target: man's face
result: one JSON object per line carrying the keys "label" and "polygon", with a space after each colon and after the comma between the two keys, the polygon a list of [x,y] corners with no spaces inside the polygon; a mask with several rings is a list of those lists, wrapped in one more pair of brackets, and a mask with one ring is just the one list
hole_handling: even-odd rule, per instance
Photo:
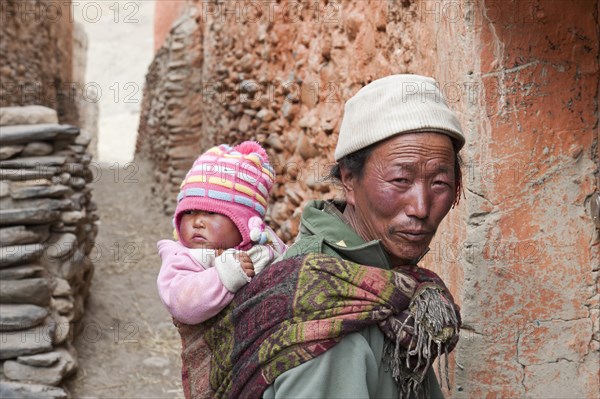
{"label": "man's face", "polygon": [[188,248],[228,249],[233,248],[241,243],[242,239],[241,235],[237,227],[230,218],[224,215],[216,213],[196,210],[191,210],[183,213],[180,224],[179,233],[181,243]]}
{"label": "man's face", "polygon": [[445,135],[436,133],[415,133],[395,136],[381,143],[375,147],[366,162],[362,177],[352,176],[350,172],[342,169],[342,179],[346,193],[346,202],[354,208],[350,217],[351,223],[361,237],[367,241],[380,239],[395,266],[409,263],[422,255],[430,243],[440,223],[450,209],[455,199],[454,151],[450,138]]}

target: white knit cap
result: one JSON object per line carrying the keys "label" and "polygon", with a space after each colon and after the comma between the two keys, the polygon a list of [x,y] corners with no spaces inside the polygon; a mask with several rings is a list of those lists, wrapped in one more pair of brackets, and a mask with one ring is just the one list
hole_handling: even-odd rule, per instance
{"label": "white knit cap", "polygon": [[347,155],[398,134],[421,132],[435,132],[447,135],[457,143],[459,150],[464,145],[465,139],[457,117],[454,112],[449,109],[434,79],[418,75],[404,74],[402,75],[393,75],[376,80],[365,86],[346,102],[345,109],[335,153],[335,160],[338,161]]}

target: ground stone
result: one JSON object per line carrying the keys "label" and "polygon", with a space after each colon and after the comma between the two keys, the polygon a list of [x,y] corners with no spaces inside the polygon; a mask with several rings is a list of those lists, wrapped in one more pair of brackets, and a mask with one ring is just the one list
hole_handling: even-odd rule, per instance
{"label": "ground stone", "polygon": [[48,309],[39,306],[28,304],[0,304],[0,331],[7,331],[27,329],[39,325],[45,319],[48,314]]}
{"label": "ground stone", "polygon": [[15,358],[22,355],[36,354],[42,352],[47,352],[51,350],[56,328],[56,323],[49,323],[41,325],[25,330],[5,332],[0,332],[0,338],[2,345],[0,345],[0,360]]}
{"label": "ground stone", "polygon": [[17,362],[27,365],[37,367],[48,367],[53,365],[59,361],[61,357],[59,352],[48,352],[45,353],[27,356],[20,356],[17,358]]}
{"label": "ground stone", "polygon": [[274,134],[276,133],[271,133],[267,138],[265,142],[267,145],[276,150],[280,152],[284,150],[284,147],[279,136],[280,135]]}
{"label": "ground stone", "polygon": [[55,283],[54,289],[52,295],[56,297],[72,295],[73,294],[71,286],[67,280],[58,277],[54,279]]}
{"label": "ground stone", "polygon": [[31,279],[0,281],[0,303],[20,304],[31,304],[43,306],[47,306],[50,302],[51,296],[50,288],[47,279],[43,278],[31,278]]}
{"label": "ground stone", "polygon": [[0,181],[0,198],[4,197],[9,195],[10,185],[9,183],[4,181]]}
{"label": "ground stone", "polygon": [[79,190],[85,188],[86,184],[86,180],[80,177],[72,177],[69,181],[69,183],[71,186],[72,187]]}
{"label": "ground stone", "polygon": [[28,244],[26,245],[19,245],[3,247],[0,247],[0,268],[18,264],[26,263],[38,258],[42,254],[44,247],[40,244]]}
{"label": "ground stone", "polygon": [[56,220],[61,216],[59,211],[49,208],[27,208],[23,209],[0,209],[0,225],[29,224],[36,224],[49,223]]}
{"label": "ground stone", "polygon": [[57,124],[58,120],[57,113],[54,109],[38,105],[27,105],[29,106],[17,107],[0,107],[0,126],[17,125],[42,124]]}
{"label": "ground stone", "polygon": [[73,301],[68,299],[62,298],[53,298],[52,301],[52,308],[56,310],[59,314],[64,315],[65,315],[71,312],[74,308]]}
{"label": "ground stone", "polygon": [[319,152],[316,147],[305,134],[301,134],[297,146],[297,150],[301,157],[305,160],[315,157]]}
{"label": "ground stone", "polygon": [[0,180],[20,181],[44,178],[48,178],[53,176],[59,172],[59,168],[55,167],[45,167],[43,168],[38,168],[34,170],[12,169],[0,169]]}
{"label": "ground stone", "polygon": [[67,255],[72,253],[74,248],[77,243],[77,238],[74,234],[70,233],[62,234],[56,242],[48,246],[46,251],[46,255],[51,258],[61,258]]}
{"label": "ground stone", "polygon": [[48,155],[52,153],[54,149],[52,145],[48,143],[42,142],[29,142],[25,147],[22,152],[22,156],[41,156]]}
{"label": "ground stone", "polygon": [[4,160],[8,159],[17,154],[21,153],[21,152],[24,148],[24,146],[20,145],[13,145],[9,146],[4,146],[0,147],[0,160]]}
{"label": "ground stone", "polygon": [[3,269],[0,269],[0,280],[18,280],[23,279],[28,277],[39,276],[44,270],[43,266],[37,265],[22,265],[24,266],[11,267]]}
{"label": "ground stone", "polygon": [[61,215],[61,221],[65,223],[66,224],[74,224],[78,223],[81,219],[85,217],[85,212],[83,211],[72,211],[68,212],[63,212]]}
{"label": "ground stone", "polygon": [[14,188],[13,186],[10,191],[10,194],[13,199],[24,199],[44,197],[60,197],[73,191],[69,187],[58,184],[60,185],[46,186],[33,186]]}
{"label": "ground stone", "polygon": [[64,316],[54,316],[55,320],[56,320],[57,326],[56,332],[54,338],[54,344],[57,345],[63,344],[71,335],[71,324],[68,318]]}
{"label": "ground stone", "polygon": [[[38,209],[61,210],[70,210],[72,203],[70,199],[64,198],[59,199],[41,198],[34,198],[15,200],[11,198],[5,198],[0,201],[0,206],[2,206],[3,210],[13,210],[17,211],[25,209]],[[2,223],[6,224],[4,220]]]}
{"label": "ground stone", "polygon": [[53,182],[49,179],[45,179],[41,178],[43,179],[32,180],[28,180],[19,182],[15,182],[11,184],[11,187],[16,187],[21,188],[19,187],[40,186],[49,186],[53,184]]}
{"label": "ground stone", "polygon": [[47,124],[39,124],[37,125],[22,125],[6,126],[0,129],[0,144],[5,145],[27,143],[33,141],[44,141],[59,138],[71,139],[79,135],[79,128],[69,125]]}
{"label": "ground stone", "polygon": [[68,399],[69,397],[66,391],[61,388],[57,387],[35,384],[25,384],[16,382],[4,381],[0,381],[0,397],[4,399]]}
{"label": "ground stone", "polygon": [[74,252],[73,256],[61,262],[55,270],[57,270],[56,275],[60,275],[64,279],[71,280],[84,269],[86,269],[88,264],[92,262],[85,258],[85,253],[78,248]]}
{"label": "ground stone", "polygon": [[8,246],[16,244],[30,244],[38,242],[40,238],[38,234],[31,230],[27,230],[25,226],[10,226],[12,227],[0,228],[0,246]]}
{"label": "ground stone", "polygon": [[31,381],[37,383],[52,385],[58,385],[62,380],[66,376],[73,372],[77,368],[77,363],[73,355],[68,351],[63,348],[58,348],[55,353],[58,355],[58,360],[55,365],[48,367],[37,367],[10,360],[5,362],[3,370],[5,376],[12,380],[25,381]]}
{"label": "ground stone", "polygon": [[273,112],[273,111],[266,109],[262,109],[257,113],[256,117],[264,122],[268,122],[272,121],[275,117],[275,115]]}
{"label": "ground stone", "polygon": [[15,159],[0,161],[0,168],[7,169],[16,168],[14,169],[19,169],[23,168],[28,169],[39,168],[64,165],[66,161],[66,157],[62,156],[58,156],[41,156],[23,157]]}

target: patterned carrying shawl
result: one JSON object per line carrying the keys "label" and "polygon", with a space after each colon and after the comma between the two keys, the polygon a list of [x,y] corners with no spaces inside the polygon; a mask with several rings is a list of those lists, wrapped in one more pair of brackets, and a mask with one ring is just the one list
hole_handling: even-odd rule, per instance
{"label": "patterned carrying shawl", "polygon": [[421,383],[429,366],[437,355],[452,350],[457,341],[459,324],[458,311],[442,281],[432,272],[415,266],[400,272],[365,266],[321,254],[310,254],[292,258],[270,265],[249,284],[237,293],[232,303],[218,315],[202,324],[193,326],[175,322],[182,337],[183,385],[186,398],[260,398],[265,390],[280,374],[309,360],[328,350],[347,334],[359,331],[370,325],[378,324],[386,336],[385,358],[399,386],[399,397],[415,394],[422,396]]}

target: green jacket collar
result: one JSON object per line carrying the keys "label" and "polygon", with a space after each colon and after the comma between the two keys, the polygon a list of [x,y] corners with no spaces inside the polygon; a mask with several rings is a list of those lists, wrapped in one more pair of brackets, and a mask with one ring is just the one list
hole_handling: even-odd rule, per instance
{"label": "green jacket collar", "polygon": [[[313,200],[308,203],[302,214],[300,230],[301,235],[308,235],[319,236],[323,238],[323,242],[344,258],[357,263],[370,265],[390,270],[393,266],[380,240],[374,240],[366,243],[347,223],[343,215],[333,202],[318,200]],[[415,266],[425,254],[424,254],[414,262]]]}
{"label": "green jacket collar", "polygon": [[386,269],[391,269],[390,260],[379,240],[366,242],[346,223],[342,214],[333,203],[320,200],[316,200],[308,203],[302,214],[301,225],[301,235],[312,235],[322,237],[324,243],[344,258],[357,263],[366,264]]}

